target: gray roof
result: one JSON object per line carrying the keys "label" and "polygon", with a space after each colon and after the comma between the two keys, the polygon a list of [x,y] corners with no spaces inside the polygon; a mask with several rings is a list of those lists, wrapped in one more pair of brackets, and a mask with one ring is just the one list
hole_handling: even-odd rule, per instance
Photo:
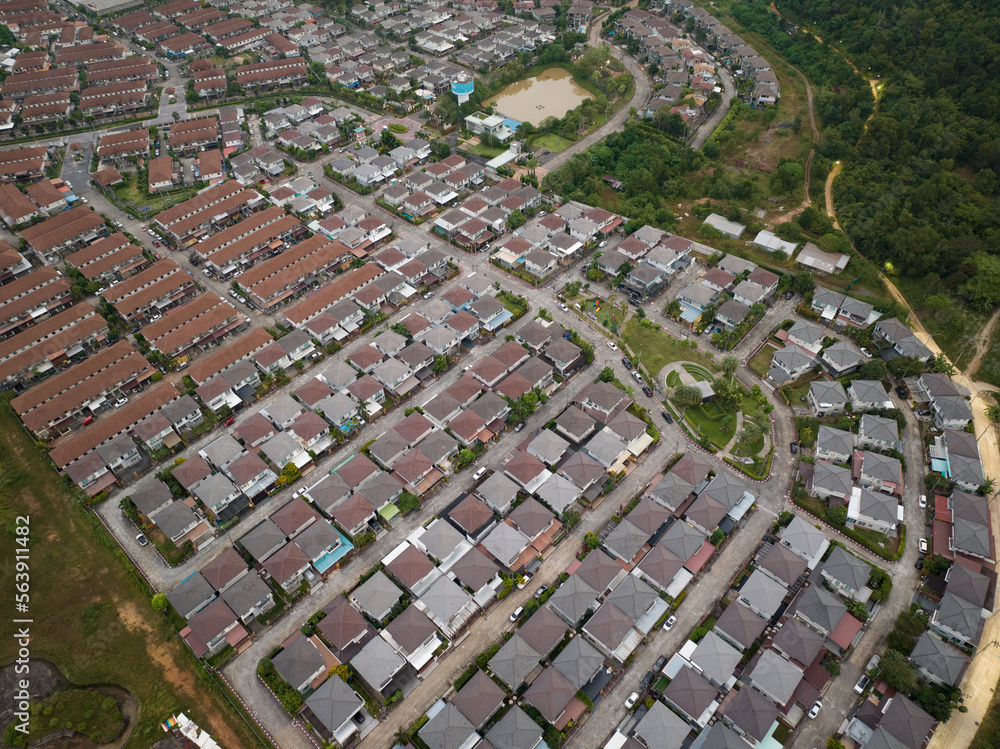
{"label": "gray roof", "polygon": [[897,694],[885,710],[879,726],[911,749],[921,749],[936,721],[914,702],[903,696]]}
{"label": "gray roof", "polygon": [[663,506],[676,510],[688,497],[693,491],[695,487],[686,479],[671,471],[663,476],[647,494]]}
{"label": "gray roof", "polygon": [[355,380],[357,375],[357,371],[341,359],[334,362],[323,371],[320,376],[332,387],[336,389],[345,387]]}
{"label": "gray roof", "polygon": [[914,749],[895,737],[885,729],[880,727],[876,727],[865,745],[865,749]]}
{"label": "gray roof", "polygon": [[403,594],[402,592],[380,569],[360,586],[349,595],[364,611],[377,620],[383,620]]}
{"label": "gray roof", "polygon": [[956,490],[952,495],[951,500],[953,515],[953,532],[954,546],[956,550],[984,557],[991,557],[991,539],[988,521],[988,501],[984,498]]}
{"label": "gray roof", "polygon": [[335,473],[329,473],[307,490],[309,498],[321,509],[330,514],[331,509],[345,499],[352,492],[346,482]]}
{"label": "gray roof", "polygon": [[834,631],[846,612],[846,607],[835,596],[819,585],[811,585],[803,591],[799,597],[793,612],[808,619],[810,623],[822,628],[827,634]]}
{"label": "gray roof", "polygon": [[796,515],[782,533],[781,540],[793,549],[802,553],[805,558],[812,558],[828,544],[828,540],[823,532],[800,517]]}
{"label": "gray roof", "polygon": [[585,489],[595,482],[600,480],[607,475],[606,469],[583,450],[579,450],[563,461],[559,468],[559,472],[568,478],[581,489]]}
{"label": "gray roof", "polygon": [[185,617],[203,604],[208,602],[216,597],[216,592],[200,572],[195,572],[167,594],[167,599],[180,616]]}
{"label": "gray roof", "polygon": [[796,661],[806,667],[811,665],[823,647],[825,639],[795,618],[788,618],[774,636],[773,645],[790,659]]}
{"label": "gray roof", "polygon": [[769,377],[781,385],[803,374],[801,370],[810,368],[815,360],[796,346],[790,346],[785,348],[777,350],[772,357],[772,366],[768,373]]}
{"label": "gray roof", "polygon": [[762,741],[778,716],[779,711],[776,706],[756,690],[744,688],[738,691],[725,709],[724,716],[745,733],[758,741]]}
{"label": "gray roof", "polygon": [[896,420],[881,417],[869,414],[863,414],[861,418],[859,435],[863,435],[867,439],[875,441],[881,441],[893,443],[898,443],[899,439],[898,434],[898,425]]}
{"label": "gray roof", "polygon": [[731,729],[721,722],[716,723],[703,730],[689,749],[746,749],[747,743]]}
{"label": "gray roof", "polygon": [[410,605],[382,630],[389,635],[405,652],[411,654],[419,648],[437,629],[433,622],[418,607]]}
{"label": "gray roof", "polygon": [[390,466],[409,448],[409,442],[392,428],[384,433],[370,446],[369,450],[373,458],[383,465]]}
{"label": "gray roof", "polygon": [[845,341],[837,341],[823,350],[822,354],[823,358],[828,360],[840,371],[862,364],[865,360],[863,356]]}
{"label": "gray roof", "polygon": [[280,425],[296,417],[297,415],[302,413],[305,407],[285,392],[277,397],[260,411],[266,415],[274,422]]}
{"label": "gray roof", "polygon": [[582,440],[589,433],[595,429],[596,424],[594,418],[575,406],[570,406],[559,415],[556,420],[556,425],[562,429],[568,434]]}
{"label": "gray roof", "polygon": [[463,535],[450,524],[442,519],[438,519],[429,525],[419,538],[419,542],[426,548],[429,554],[442,560],[447,558],[464,540]]}
{"label": "gray roof", "polygon": [[853,380],[849,386],[850,392],[852,399],[861,403],[882,403],[891,399],[881,382],[874,380]]}
{"label": "gray roof", "polygon": [[536,491],[539,497],[560,514],[572,505],[582,492],[576,485],[567,478],[556,473],[550,475]]}
{"label": "gray roof", "polygon": [[876,519],[886,523],[892,524],[897,521],[897,510],[899,503],[898,499],[892,496],[862,488],[860,492],[860,498],[859,509],[860,513],[868,517]]}
{"label": "gray roof", "polygon": [[681,749],[690,730],[690,726],[660,701],[655,701],[652,706],[639,722],[634,733],[648,747],[656,747],[656,749]]}
{"label": "gray roof", "polygon": [[365,682],[374,688],[379,689],[384,682],[389,679],[405,665],[405,661],[387,641],[380,637],[373,637],[351,661],[351,664]]}
{"label": "gray roof", "polygon": [[251,610],[251,608],[271,595],[271,588],[256,574],[251,573],[245,575],[222,593],[221,597],[238,616],[242,616]]}
{"label": "gray roof", "polygon": [[724,684],[731,678],[735,669],[742,657],[742,652],[736,649],[713,631],[709,631],[699,643],[689,659],[702,670],[705,676],[715,683]]}
{"label": "gray roof", "polygon": [[478,548],[474,547],[454,563],[451,569],[459,582],[475,591],[479,590],[496,576],[501,570],[498,564],[481,552]]}
{"label": "gray roof", "polygon": [[537,665],[541,657],[533,648],[515,633],[500,649],[497,653],[489,662],[489,669],[512,689],[516,689]]}
{"label": "gray roof", "polygon": [[818,493],[819,490],[845,497],[851,495],[852,485],[852,476],[849,468],[824,461],[818,459],[814,466],[812,481],[813,491]]}
{"label": "gray roof", "polygon": [[364,704],[362,698],[341,679],[335,676],[326,680],[306,701],[306,705],[315,717],[331,734],[361,709]]}
{"label": "gray roof", "polygon": [[490,730],[486,735],[486,740],[496,749],[524,749],[535,746],[542,738],[543,730],[519,706],[514,705]]}
{"label": "gray roof", "polygon": [[563,637],[567,630],[566,624],[548,605],[544,605],[522,623],[518,630],[519,636],[537,652],[543,656],[547,655]]}
{"label": "gray roof", "polygon": [[448,455],[458,448],[458,441],[453,437],[447,433],[441,430],[436,430],[420,442],[417,446],[420,451],[435,463],[442,461]]}
{"label": "gray roof", "polygon": [[289,457],[302,449],[302,445],[287,432],[279,432],[260,446],[260,449],[270,461],[276,465],[280,465],[289,459]]}
{"label": "gray roof", "polygon": [[318,671],[324,669],[324,660],[313,642],[307,637],[301,634],[289,644],[284,647],[272,660],[274,667],[286,682],[296,689],[312,677]]}
{"label": "gray roof", "polygon": [[715,628],[724,633],[730,638],[741,645],[744,649],[750,647],[753,643],[763,632],[767,624],[765,620],[745,606],[731,603],[716,622]]}
{"label": "gray roof", "polygon": [[402,492],[403,486],[394,475],[384,471],[380,471],[376,473],[357,490],[357,494],[363,497],[376,508],[381,508],[385,503],[394,499]]}
{"label": "gray roof", "polygon": [[788,331],[788,336],[793,336],[809,344],[813,344],[818,343],[826,337],[827,329],[814,323],[803,320],[797,320]]}
{"label": "gray roof", "polygon": [[514,524],[516,528],[530,538],[534,538],[551,525],[552,521],[555,517],[551,511],[533,498],[529,497],[510,512],[507,519]]}
{"label": "gray roof", "polygon": [[550,466],[556,463],[565,452],[570,443],[552,430],[544,429],[528,444],[527,450],[536,457]]}
{"label": "gray roof", "polygon": [[566,646],[552,662],[553,667],[569,680],[578,690],[591,680],[604,663],[604,657],[589,641],[582,637],[572,637]]}
{"label": "gray roof", "polygon": [[836,546],[822,567],[822,572],[856,591],[862,590],[866,585],[871,574],[872,566],[840,547]]}
{"label": "gray roof", "polygon": [[529,539],[521,532],[505,523],[499,523],[482,542],[483,547],[496,559],[507,567],[514,563],[523,550],[529,545]]}
{"label": "gray roof", "polygon": [[806,570],[807,566],[804,560],[782,544],[774,544],[761,561],[759,566],[790,587]]}
{"label": "gray roof", "polygon": [[978,572],[972,570],[962,564],[953,564],[949,569],[946,576],[948,591],[967,601],[984,607],[990,590],[990,578]]}
{"label": "gray roof", "polygon": [[810,392],[816,402],[821,404],[826,403],[845,404],[848,400],[845,390],[840,382],[833,382],[821,380],[815,380],[810,383]]}
{"label": "gray roof", "polygon": [[569,681],[550,665],[538,677],[524,694],[524,698],[530,703],[551,723],[557,722],[559,718],[574,697],[577,691]]}
{"label": "gray roof", "polygon": [[196,521],[197,517],[193,510],[181,500],[175,500],[155,515],[154,522],[167,536],[172,538]]}
{"label": "gray roof", "polygon": [[314,561],[320,557],[328,548],[339,540],[339,534],[333,526],[325,520],[320,519],[310,525],[295,537],[295,543],[306,555],[309,559]]}
{"label": "gray roof", "polygon": [[716,698],[719,691],[709,681],[688,666],[683,666],[663,692],[664,698],[691,718],[697,720]]}
{"label": "gray roof", "polygon": [[960,680],[970,659],[963,653],[926,630],[920,637],[909,657],[913,663],[944,682],[954,685]]}
{"label": "gray roof", "polygon": [[586,581],[574,574],[569,577],[555,592],[549,599],[549,605],[572,626],[576,626],[597,598],[597,593]]}
{"label": "gray roof", "polygon": [[501,508],[510,504],[514,499],[518,490],[517,484],[502,472],[502,470],[494,473],[488,478],[475,490],[475,494],[495,508]]}
{"label": "gray roof", "polygon": [[645,422],[627,411],[622,411],[607,422],[607,427],[613,431],[627,443],[631,442],[645,433],[647,426]]}
{"label": "gray roof", "polygon": [[449,577],[443,576],[437,578],[428,590],[420,597],[419,602],[434,620],[440,622],[447,622],[457,615],[461,610],[471,600],[471,596]]}
{"label": "gray roof", "polygon": [[616,434],[606,427],[597,433],[586,443],[585,448],[591,456],[605,467],[611,467],[627,449],[627,444]]}
{"label": "gray roof", "polygon": [[852,454],[854,441],[851,433],[838,429],[832,428],[826,425],[820,425],[817,434],[816,448],[826,450],[835,453],[847,455],[848,457]]}
{"label": "gray roof", "polygon": [[974,603],[965,600],[947,590],[934,617],[934,622],[961,634],[973,643],[977,642],[983,628],[982,607]]}
{"label": "gray roof", "polygon": [[[218,504],[238,491],[234,484],[224,474],[216,473],[204,478],[191,492],[209,508],[215,508]],[[162,510],[157,516],[158,521],[163,514]]]}
{"label": "gray roof", "polygon": [[791,698],[803,675],[802,669],[782,657],[775,650],[765,649],[761,654],[749,677],[755,686],[769,696],[779,705],[786,705]]}
{"label": "gray roof", "polygon": [[708,496],[729,509],[733,508],[743,499],[745,492],[751,491],[749,483],[727,471],[720,471],[707,486],[700,496]]}
{"label": "gray roof", "polygon": [[649,533],[635,526],[626,518],[620,522],[604,540],[604,546],[615,553],[621,558],[627,561],[633,559],[649,539]]}
{"label": "gray roof", "polygon": [[260,562],[264,561],[271,553],[287,539],[285,535],[271,519],[266,519],[248,533],[240,538],[240,543],[253,558]]}
{"label": "gray roof", "polygon": [[657,544],[669,550],[685,562],[700,550],[707,536],[686,522],[676,520],[661,537]]}
{"label": "gray roof", "polygon": [[657,593],[642,579],[633,575],[628,575],[615,589],[608,597],[607,601],[612,603],[619,609],[631,617],[634,621],[638,621],[651,607],[658,598]]}
{"label": "gray roof", "polygon": [[223,468],[244,452],[244,448],[229,434],[224,434],[213,441],[200,450],[199,453],[203,454],[208,461],[218,467]]}
{"label": "gray roof", "polygon": [[670,518],[670,513],[660,505],[647,498],[640,498],[637,504],[627,516],[628,521],[633,525],[649,535],[653,534]]}
{"label": "gray roof", "polygon": [[748,601],[752,607],[768,616],[772,616],[776,612],[784,598],[788,593],[788,587],[767,575],[760,570],[755,570],[745,582],[739,592],[740,598]]}

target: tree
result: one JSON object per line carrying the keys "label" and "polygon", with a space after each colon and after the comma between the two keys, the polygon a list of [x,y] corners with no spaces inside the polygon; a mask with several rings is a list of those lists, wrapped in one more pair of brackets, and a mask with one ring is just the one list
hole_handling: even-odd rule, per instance
{"label": "tree", "polygon": [[676,387],[673,392],[672,397],[675,402],[682,407],[682,419],[688,407],[702,403],[702,393],[698,388],[692,385],[682,385]]}
{"label": "tree", "polygon": [[872,359],[860,367],[858,371],[859,377],[863,379],[874,380],[885,380],[888,376],[888,371],[886,363],[880,359]]}
{"label": "tree", "polygon": [[823,666],[827,669],[831,676],[835,678],[840,675],[841,669],[840,663],[834,660],[830,659],[823,662]]}
{"label": "tree", "polygon": [[711,534],[710,543],[716,547],[720,546],[725,539],[725,532],[718,528]]}
{"label": "tree", "polygon": [[724,357],[721,361],[721,369],[726,375],[730,377],[730,381],[732,381],[739,366],[739,361],[736,356],[729,354]]}
{"label": "tree", "polygon": [[934,554],[924,559],[923,570],[928,574],[935,575],[945,571],[951,566],[951,561],[939,554]]}
{"label": "tree", "polygon": [[599,380],[606,383],[611,381],[615,379],[615,372],[611,366],[605,366],[602,370],[599,376]]}
{"label": "tree", "polygon": [[507,218],[507,226],[511,229],[516,229],[522,227],[526,223],[527,219],[523,212],[520,210],[514,210]]}
{"label": "tree", "polygon": [[791,284],[792,289],[803,296],[812,293],[815,287],[815,282],[812,273],[806,271],[794,275]]}
{"label": "tree", "polygon": [[829,520],[836,525],[845,525],[847,518],[847,509],[843,506],[832,506],[825,513],[828,520]]}
{"label": "tree", "polygon": [[879,663],[879,676],[887,684],[906,694],[912,692],[916,686],[917,680],[915,673],[903,654],[896,650],[888,649],[883,655]]}
{"label": "tree", "polygon": [[166,611],[168,604],[168,600],[165,594],[160,593],[152,596],[151,603],[152,609],[155,611]]}
{"label": "tree", "polygon": [[673,299],[666,307],[665,314],[670,317],[675,318],[679,317],[682,313],[682,308],[680,303],[677,299]]}
{"label": "tree", "polygon": [[1000,422],[1000,403],[991,403],[986,408],[986,415],[991,421],[996,422]]}
{"label": "tree", "polygon": [[439,374],[445,371],[448,365],[448,361],[446,356],[436,356],[433,363],[432,368],[434,372]]}

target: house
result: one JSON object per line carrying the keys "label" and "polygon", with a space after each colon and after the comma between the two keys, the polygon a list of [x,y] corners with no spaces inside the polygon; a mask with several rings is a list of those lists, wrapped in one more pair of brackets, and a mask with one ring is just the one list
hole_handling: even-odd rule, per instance
{"label": "house", "polygon": [[195,572],[167,594],[167,598],[174,610],[180,616],[185,619],[189,619],[207,606],[215,599],[217,595],[215,590],[200,572]]}
{"label": "house", "polygon": [[815,367],[815,359],[795,346],[790,346],[775,351],[767,377],[780,386],[792,382]]}
{"label": "house", "polygon": [[357,674],[371,690],[380,696],[385,693],[396,675],[406,666],[406,662],[392,646],[384,639],[380,637],[375,637],[368,641],[357,655],[352,659],[351,664]]}
{"label": "house", "polygon": [[745,606],[729,604],[714,625],[716,633],[736,648],[744,650],[752,646],[763,633],[768,624],[765,620]]}
{"label": "house", "polygon": [[897,355],[910,357],[928,363],[933,360],[934,354],[908,327],[896,318],[890,318],[883,320],[879,320],[874,327],[873,332],[875,339],[883,341],[891,346],[891,350]]}
{"label": "house", "polygon": [[450,747],[457,749],[472,749],[479,740],[479,736],[474,725],[468,720],[456,706],[450,703],[444,703],[443,708],[438,712],[424,725],[419,729],[419,736],[423,743],[432,749],[446,749]]}
{"label": "house", "polygon": [[886,450],[902,451],[902,444],[898,437],[898,423],[894,420],[868,414],[864,414],[861,418],[858,433],[855,438],[856,446],[863,449]]}
{"label": "house", "polygon": [[893,402],[881,382],[874,380],[853,380],[848,387],[848,392],[851,403],[855,411],[861,411],[893,408]]}
{"label": "house", "polygon": [[353,735],[359,731],[357,719],[364,712],[364,702],[359,694],[340,678],[329,678],[306,699],[303,714],[317,732],[326,740],[333,738],[343,744],[348,743]]}
{"label": "house", "polygon": [[265,519],[253,529],[239,539],[239,544],[256,560],[261,563],[265,561],[286,543],[287,539],[282,531],[270,519]]}
{"label": "house", "polygon": [[817,380],[811,382],[807,396],[810,405],[814,414],[818,417],[822,417],[844,413],[848,400],[847,394],[841,383]]}
{"label": "house", "polygon": [[948,503],[951,510],[953,523],[949,547],[956,552],[969,556],[990,561],[994,560],[993,538],[990,525],[989,501],[985,498],[955,490],[949,499]]}
{"label": "house", "polygon": [[378,571],[353,591],[349,594],[349,598],[358,610],[366,614],[379,623],[386,619],[399,600],[403,593],[383,572]]}
{"label": "house", "polygon": [[852,471],[854,479],[862,486],[877,492],[901,496],[903,489],[902,465],[898,459],[866,450],[862,451],[858,450],[854,454],[852,460]]}
{"label": "house", "polygon": [[223,600],[217,599],[204,609],[192,617],[180,634],[198,658],[204,658],[219,652],[227,643],[240,643],[247,635],[237,617]]}
{"label": "house", "polygon": [[920,676],[928,681],[938,685],[957,685],[961,680],[970,662],[969,657],[930,632],[922,633],[908,659]]}
{"label": "house", "polygon": [[953,593],[946,590],[938,609],[932,613],[929,625],[932,630],[947,640],[965,646],[975,648],[979,643],[985,619],[990,613],[979,604],[968,601]]}
{"label": "house", "polygon": [[261,616],[273,608],[275,604],[271,588],[256,574],[245,574],[220,594],[223,600],[244,624],[249,624],[254,617]]}
{"label": "house", "polygon": [[788,593],[788,589],[785,583],[759,569],[754,571],[744,583],[739,592],[738,602],[745,606],[765,620],[769,620],[775,614]]}
{"label": "house", "polygon": [[415,669],[419,671],[434,661],[434,654],[443,643],[433,622],[416,606],[409,606],[381,632],[381,636]]}
{"label": "house", "polygon": [[894,533],[901,519],[902,507],[896,498],[878,491],[873,491],[867,488],[854,487],[848,505],[847,524],[873,529],[884,534]]}
{"label": "house", "polygon": [[749,306],[733,299],[723,302],[716,311],[716,321],[720,323],[728,330],[733,330],[744,321],[751,311]]}
{"label": "house", "polygon": [[845,597],[863,601],[867,599],[870,592],[866,587],[873,568],[867,563],[846,551],[838,545],[833,550],[821,569],[821,574],[824,580],[837,592]]}
{"label": "house", "polygon": [[826,499],[834,497],[845,502],[851,493],[852,487],[851,469],[829,463],[822,460],[817,460],[814,466],[811,488],[813,494]]}
{"label": "house", "polygon": [[822,350],[820,358],[823,365],[833,377],[838,378],[851,373],[860,367],[865,360],[861,353],[855,350],[845,341],[837,341]]}
{"label": "house", "polygon": [[703,676],[718,689],[727,692],[735,681],[734,671],[742,658],[742,652],[728,643],[713,630],[710,630],[697,645],[690,655],[689,660],[693,668]]}
{"label": "house", "polygon": [[[770,734],[779,714],[779,710],[771,700],[764,696],[761,692],[751,688],[739,690],[730,701],[722,716],[722,721],[714,726],[709,738],[715,737],[715,740],[728,741],[726,732],[719,728],[724,725],[736,733],[744,745],[756,746]],[[728,744],[718,744],[718,746],[728,746]]]}
{"label": "house", "polygon": [[215,516],[222,521],[230,519],[240,510],[247,506],[250,500],[224,475],[220,473],[216,473],[207,477],[196,485],[191,493]]}
{"label": "house", "polygon": [[299,635],[283,648],[272,660],[275,669],[282,678],[297,691],[302,692],[306,690],[314,680],[326,671],[325,661],[316,646],[311,639],[303,635]]}
{"label": "house", "polygon": [[796,516],[792,521],[782,532],[780,543],[788,548],[805,561],[810,570],[814,569],[825,553],[829,546],[829,541],[823,532],[800,517]]}
{"label": "house", "polygon": [[853,453],[854,447],[854,436],[850,433],[821,424],[818,428],[816,442],[816,459],[839,463],[848,463]]}
{"label": "house", "polygon": [[289,541],[268,558],[263,564],[264,570],[282,590],[292,593],[302,580],[306,571],[310,567],[311,561],[299,547],[293,542]]}
{"label": "house", "polygon": [[774,650],[765,649],[760,654],[746,678],[750,686],[773,701],[777,706],[784,706],[790,702],[797,687],[803,676],[803,669],[787,660]]}
{"label": "house", "polygon": [[803,349],[806,353],[812,356],[819,354],[826,336],[826,329],[811,322],[798,319],[786,333],[788,342],[796,345]]}

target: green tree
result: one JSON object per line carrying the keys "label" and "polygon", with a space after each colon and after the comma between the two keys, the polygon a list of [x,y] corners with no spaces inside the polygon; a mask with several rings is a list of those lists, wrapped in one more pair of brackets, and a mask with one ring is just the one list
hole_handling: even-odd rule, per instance
{"label": "green tree", "polygon": [[522,227],[526,223],[527,219],[523,212],[520,210],[514,210],[507,218],[507,227],[513,230]]}
{"label": "green tree", "polygon": [[152,609],[155,611],[166,611],[168,604],[168,600],[165,594],[156,594],[152,596],[151,603]]}
{"label": "green tree", "polygon": [[723,357],[721,361],[721,369],[730,379],[731,382],[739,366],[739,361],[736,356],[730,354]]}
{"label": "green tree", "polygon": [[990,403],[986,408],[986,414],[989,419],[994,422],[1000,422],[1000,404],[996,403]]}
{"label": "green tree", "polygon": [[915,673],[903,654],[896,650],[890,649],[883,654],[879,663],[879,676],[887,684],[906,694],[912,692],[916,686],[917,680]]}
{"label": "green tree", "polygon": [[436,356],[433,363],[432,368],[434,372],[439,374],[443,372],[447,369],[448,364],[448,360],[446,356]]}
{"label": "green tree", "polygon": [[605,366],[601,371],[599,375],[599,380],[606,383],[611,381],[615,379],[615,372],[611,366]]}
{"label": "green tree", "polygon": [[829,508],[825,513],[827,518],[836,525],[840,525],[842,526],[846,524],[847,516],[847,508],[843,506],[838,505]]}
{"label": "green tree", "polygon": [[674,388],[672,398],[678,405],[682,407],[682,419],[688,407],[702,403],[702,393],[698,388],[692,385],[681,385]]}

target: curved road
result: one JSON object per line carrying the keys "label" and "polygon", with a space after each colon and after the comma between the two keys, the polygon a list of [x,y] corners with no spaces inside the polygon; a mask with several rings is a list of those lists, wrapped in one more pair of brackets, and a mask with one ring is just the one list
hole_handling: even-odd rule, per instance
{"label": "curved road", "polygon": [[690,147],[694,150],[699,150],[718,126],[729,111],[731,104],[736,92],[734,81],[731,74],[725,68],[719,67],[718,71],[722,79],[724,91],[721,104],[699,128],[690,143]]}
{"label": "curved road", "polygon": [[[564,165],[572,156],[585,150],[601,141],[613,132],[622,130],[629,117],[630,110],[643,104],[649,99],[651,92],[651,82],[644,69],[632,58],[622,52],[619,48],[609,45],[612,56],[620,59],[634,79],[634,89],[632,97],[605,123],[544,163],[543,168],[546,173],[554,171]],[[588,44],[595,46],[600,45],[601,18],[594,21],[588,35]]]}

